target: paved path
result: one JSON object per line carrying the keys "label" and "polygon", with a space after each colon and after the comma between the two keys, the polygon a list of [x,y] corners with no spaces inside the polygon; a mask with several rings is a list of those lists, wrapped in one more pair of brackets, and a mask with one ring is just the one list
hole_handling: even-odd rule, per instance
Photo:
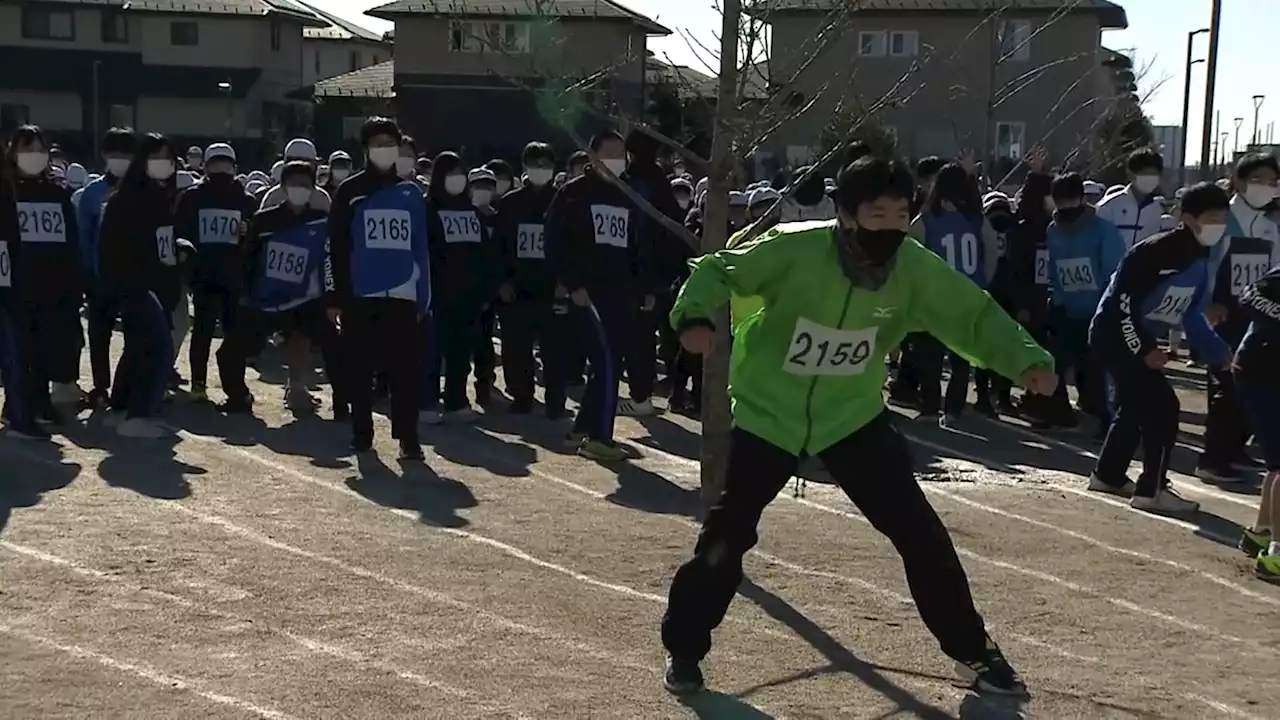
{"label": "paved path", "polygon": [[[619,421],[620,433],[642,450],[642,459],[612,470],[559,451],[559,429],[539,417],[513,418],[494,411],[476,427],[436,427],[427,432],[428,466],[399,467],[385,420],[378,419],[377,456],[351,461],[346,428],[312,418],[295,419],[280,408],[280,387],[256,382],[261,420],[218,417],[213,409],[176,403],[168,419],[184,429],[176,443],[121,440],[89,418],[51,446],[0,440],[0,718],[304,718],[926,718],[1023,716],[1041,718],[1280,718],[1280,590],[1253,580],[1246,560],[1226,544],[1255,511],[1257,494],[1226,492],[1178,475],[1178,484],[1206,510],[1192,522],[1155,518],[1082,490],[1092,462],[1080,433],[1045,440],[1016,425],[969,418],[962,433],[902,420],[916,444],[927,491],[955,537],[981,609],[1035,694],[1020,710],[981,700],[954,686],[951,668],[915,615],[895,552],[833,487],[811,483],[802,499],[787,490],[767,512],[745,582],[705,667],[715,691],[685,707],[661,690],[657,627],[670,574],[691,550],[696,530],[698,425],[679,416]],[[1201,419],[1192,406],[1183,440],[1193,446]],[[1184,448],[1174,466],[1188,473],[1195,457]]]}

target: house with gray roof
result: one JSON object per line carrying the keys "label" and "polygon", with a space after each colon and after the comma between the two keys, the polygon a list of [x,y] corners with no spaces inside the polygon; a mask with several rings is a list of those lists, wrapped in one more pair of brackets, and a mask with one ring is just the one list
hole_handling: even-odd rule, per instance
{"label": "house with gray roof", "polygon": [[[453,148],[477,159],[518,157],[520,149],[530,140],[549,140],[566,149],[570,144],[564,126],[572,127],[584,136],[610,125],[609,115],[640,116],[643,110],[647,37],[669,35],[671,30],[613,0],[396,0],[366,13],[395,23],[394,94],[399,119],[425,152]],[[562,90],[588,77],[594,80],[581,91],[566,95]]]}
{"label": "house with gray roof", "polygon": [[108,126],[125,126],[164,133],[186,145],[230,139],[245,159],[268,155],[275,146],[307,127],[309,107],[287,97],[303,83],[303,29],[328,25],[305,6],[290,0],[0,0],[0,135],[27,121],[43,126],[78,159],[93,164],[97,140]]}
{"label": "house with gray roof", "polygon": [[302,54],[302,86],[309,87],[322,80],[357,71],[363,68],[380,64],[390,60],[392,56],[392,41],[385,36],[327,12],[313,5],[294,0],[327,24],[323,27],[303,27]]}
{"label": "house with gray roof", "polygon": [[[1124,8],[1108,0],[863,0],[855,4],[834,0],[769,0],[761,16],[772,28],[772,51],[768,76],[773,92],[789,93],[792,107],[812,106],[778,131],[771,150],[779,164],[795,166],[813,157],[819,137],[838,103],[882,106],[877,116],[898,135],[899,151],[907,157],[952,156],[967,148],[986,155],[996,171],[1009,167],[1035,143],[1046,146],[1054,163],[1071,157],[1086,165],[1091,132],[1114,97],[1098,91],[1107,53],[1101,47],[1101,31],[1128,27]],[[828,42],[815,43],[814,39],[827,27],[836,29]]]}

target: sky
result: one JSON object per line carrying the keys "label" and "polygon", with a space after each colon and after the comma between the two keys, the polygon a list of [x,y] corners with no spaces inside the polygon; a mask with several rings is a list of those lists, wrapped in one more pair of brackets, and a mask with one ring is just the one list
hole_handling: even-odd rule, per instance
{"label": "sky", "polygon": [[[1245,118],[1240,133],[1240,147],[1244,146],[1252,132],[1254,112],[1252,96],[1267,93],[1271,84],[1274,96],[1263,101],[1260,113],[1260,130],[1273,121],[1277,122],[1276,135],[1280,139],[1280,89],[1275,89],[1276,65],[1275,45],[1280,39],[1280,0],[1225,0],[1220,35],[1215,111],[1221,114],[1221,130],[1234,135],[1234,118]],[[1186,33],[1209,26],[1212,0],[1122,0],[1130,24],[1128,30],[1104,32],[1103,45],[1127,52],[1144,71],[1138,82],[1146,114],[1158,125],[1180,125],[1186,54]],[[717,48],[716,34],[721,20],[713,0],[621,0],[628,8],[647,15],[674,31],[672,37],[651,39],[648,48],[663,59],[708,73],[706,62],[718,62],[698,46]],[[1199,156],[1206,79],[1205,62],[1193,66],[1188,148],[1191,165]],[[390,30],[391,24],[362,15],[364,10],[384,3],[365,0],[308,0],[324,10],[374,30]],[[1208,35],[1197,36],[1195,58],[1207,57]],[[1171,158],[1165,160],[1170,166],[1178,164]]]}

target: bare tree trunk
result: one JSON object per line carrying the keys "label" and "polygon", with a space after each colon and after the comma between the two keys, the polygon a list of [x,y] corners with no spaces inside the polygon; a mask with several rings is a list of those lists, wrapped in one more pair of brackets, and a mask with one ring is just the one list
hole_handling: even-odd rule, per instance
{"label": "bare tree trunk", "polygon": [[[706,254],[723,248],[727,239],[728,223],[728,196],[734,168],[734,119],[738,105],[738,74],[739,30],[742,8],[741,0],[723,0],[719,83],[708,192],[704,219],[701,249]],[[723,488],[727,468],[728,440],[732,420],[728,401],[730,323],[728,311],[724,308],[715,320],[718,334],[716,351],[704,360],[702,420],[701,481],[703,499],[709,504],[715,501]]]}

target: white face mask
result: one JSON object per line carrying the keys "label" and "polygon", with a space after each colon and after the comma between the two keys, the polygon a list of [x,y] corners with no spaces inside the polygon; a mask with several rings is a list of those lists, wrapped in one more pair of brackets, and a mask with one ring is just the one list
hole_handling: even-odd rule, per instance
{"label": "white face mask", "polygon": [[554,174],[550,168],[533,167],[525,169],[525,174],[531,184],[540,188],[550,182]]}
{"label": "white face mask", "polygon": [[511,187],[511,182],[504,180],[498,180],[496,183],[496,192],[499,197],[507,193]]}
{"label": "white face mask", "polygon": [[368,151],[368,158],[370,163],[380,170],[385,171],[393,167],[399,157],[399,147],[371,147]]}
{"label": "white face mask", "polygon": [[615,176],[619,176],[627,169],[627,161],[623,158],[613,158],[609,159],[601,159],[601,163]]}
{"label": "white face mask", "polygon": [[175,173],[175,166],[173,161],[165,159],[149,159],[147,162],[147,173],[150,178],[156,180],[161,181],[169,179]]}
{"label": "white face mask", "polygon": [[682,195],[678,195],[680,196],[676,196],[676,201],[681,210],[687,210],[689,206],[691,201],[689,197]]}
{"label": "white face mask", "polygon": [[1244,198],[1247,204],[1254,208],[1262,208],[1276,198],[1277,188],[1270,185],[1255,183],[1250,183],[1245,186]]}
{"label": "white face mask", "polygon": [[131,160],[127,158],[108,158],[105,162],[106,171],[111,175],[118,178],[123,177],[126,173],[130,165]]}
{"label": "white face mask", "polygon": [[1160,182],[1160,176],[1151,174],[1142,174],[1135,176],[1132,185],[1140,193],[1146,195],[1151,193],[1156,189]]}
{"label": "white face mask", "polygon": [[1226,224],[1202,224],[1200,230],[1196,234],[1197,240],[1202,246],[1209,247],[1216,245],[1225,234],[1226,228]]}
{"label": "white face mask", "polygon": [[467,180],[466,176],[458,174],[450,174],[445,177],[444,184],[445,192],[450,195],[456,196],[462,193],[466,188],[467,184]]}
{"label": "white face mask", "polygon": [[397,175],[403,178],[411,177],[414,173],[415,167],[414,159],[400,156],[395,159],[395,166]]}
{"label": "white face mask", "polygon": [[333,181],[339,183],[349,177],[351,173],[350,169],[342,168],[333,168],[331,171],[331,177]]}
{"label": "white face mask", "polygon": [[302,206],[308,204],[313,194],[313,188],[290,186],[285,189],[288,204],[295,206]]}
{"label": "white face mask", "polygon": [[472,191],[471,192],[470,196],[474,205],[481,207],[489,205],[492,199],[493,192],[486,189],[477,189]]}
{"label": "white face mask", "polygon": [[33,176],[43,173],[49,166],[49,154],[41,152],[18,152],[15,157],[15,161],[18,168],[23,174]]}

